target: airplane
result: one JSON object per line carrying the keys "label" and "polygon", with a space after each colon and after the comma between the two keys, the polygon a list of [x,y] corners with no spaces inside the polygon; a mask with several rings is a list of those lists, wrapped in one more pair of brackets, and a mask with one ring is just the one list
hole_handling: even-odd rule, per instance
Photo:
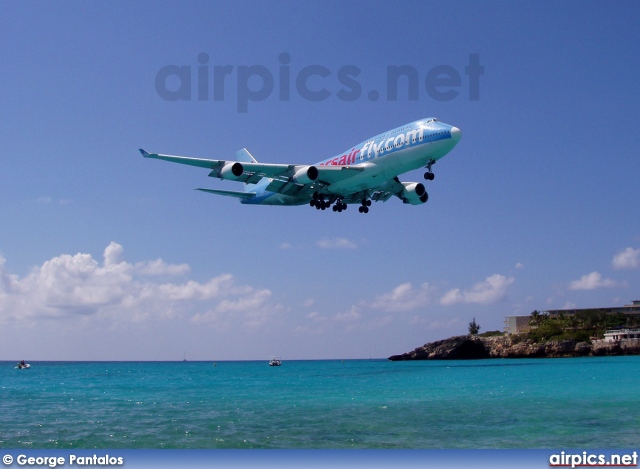
{"label": "airplane", "polygon": [[206,159],[150,153],[142,149],[139,150],[144,157],[210,169],[209,177],[244,182],[244,191],[236,191],[200,188],[195,189],[208,193],[239,198],[242,204],[271,205],[307,205],[323,211],[332,205],[334,213],[346,210],[348,204],[360,204],[359,213],[368,213],[372,201],[386,201],[394,195],[406,204],[419,205],[428,201],[428,195],[424,185],[418,182],[401,182],[397,175],[423,167],[428,170],[423,177],[427,180],[434,180],[432,166],[455,147],[461,137],[461,129],[441,122],[435,118],[426,118],[395,128],[364,141],[341,154],[312,165],[260,163],[244,148],[236,152],[236,161]]}

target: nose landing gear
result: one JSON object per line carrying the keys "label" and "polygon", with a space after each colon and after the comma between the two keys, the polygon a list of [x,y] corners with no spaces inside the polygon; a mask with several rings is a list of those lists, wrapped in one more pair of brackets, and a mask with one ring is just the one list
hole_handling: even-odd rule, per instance
{"label": "nose landing gear", "polygon": [[426,167],[428,171],[424,173],[424,178],[427,180],[433,180],[435,177],[434,173],[433,173],[431,168],[436,161],[434,160],[430,160],[426,166]]}

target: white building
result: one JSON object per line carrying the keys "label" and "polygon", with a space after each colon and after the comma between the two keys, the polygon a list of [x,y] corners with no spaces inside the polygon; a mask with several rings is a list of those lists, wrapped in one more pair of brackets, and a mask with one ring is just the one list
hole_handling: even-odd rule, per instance
{"label": "white building", "polygon": [[640,341],[640,329],[618,329],[616,330],[608,330],[605,332],[603,342],[608,343],[612,343],[626,341]]}

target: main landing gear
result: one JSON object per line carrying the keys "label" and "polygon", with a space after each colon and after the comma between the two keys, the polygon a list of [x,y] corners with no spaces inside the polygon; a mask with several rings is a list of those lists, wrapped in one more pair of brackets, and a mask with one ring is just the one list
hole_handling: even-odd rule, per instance
{"label": "main landing gear", "polygon": [[329,207],[331,203],[324,200],[324,196],[320,195],[316,192],[314,192],[313,197],[313,198],[310,202],[310,207],[314,207],[318,210],[324,210]]}
{"label": "main landing gear", "polygon": [[371,200],[364,199],[362,200],[362,204],[358,209],[360,213],[365,213],[365,214],[369,212],[369,208],[371,205]]}
{"label": "main landing gear", "polygon": [[[344,202],[343,198],[339,198],[335,199],[335,203],[325,200],[324,195],[318,194],[318,192],[315,192],[312,197],[312,199],[309,203],[311,207],[314,207],[318,210],[325,210],[333,204],[332,210],[335,212],[341,212],[347,209],[348,205]],[[368,208],[371,204],[371,200],[363,200],[362,205],[359,209],[360,213],[368,213]]]}
{"label": "main landing gear", "polygon": [[342,211],[347,209],[347,204],[346,204],[341,200],[343,199],[337,199],[337,200],[333,207],[333,211],[336,212],[342,212]]}
{"label": "main landing gear", "polygon": [[424,178],[427,180],[433,180],[435,177],[434,173],[433,173],[431,168],[436,161],[434,160],[430,160],[426,166],[426,167],[428,171],[424,173]]}

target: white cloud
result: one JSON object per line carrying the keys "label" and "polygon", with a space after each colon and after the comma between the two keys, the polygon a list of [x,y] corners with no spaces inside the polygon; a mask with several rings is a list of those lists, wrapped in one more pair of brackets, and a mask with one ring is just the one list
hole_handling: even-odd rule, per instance
{"label": "white cloud", "polygon": [[251,287],[247,287],[241,296],[222,299],[215,308],[215,311],[222,313],[239,313],[247,311],[255,311],[261,309],[270,299],[272,294],[268,289],[259,290],[255,290]]}
{"label": "white cloud", "polygon": [[160,258],[156,259],[157,260],[138,263],[135,265],[137,273],[141,275],[155,276],[164,275],[175,276],[189,273],[191,269],[187,264],[168,264]]}
{"label": "white cloud", "polygon": [[519,262],[515,265],[515,268],[519,270],[524,269],[524,264],[523,264]]}
{"label": "white cloud", "polygon": [[399,285],[390,292],[377,296],[373,302],[368,305],[372,308],[391,312],[404,311],[409,311],[424,306],[429,303],[432,294],[434,289],[428,283],[424,283],[418,288],[414,288],[412,284],[407,282]]}
{"label": "white cloud", "polygon": [[459,289],[454,289],[450,290],[441,298],[440,303],[444,305],[451,305],[461,303],[486,304],[496,303],[505,299],[507,295],[507,289],[516,280],[512,277],[507,277],[497,274],[495,274],[476,284],[469,290],[462,291]]}
{"label": "white cloud", "polygon": [[635,269],[640,268],[640,249],[634,249],[628,246],[625,250],[615,255],[612,261],[612,264],[615,269]]}
{"label": "white cloud", "polygon": [[583,276],[578,280],[570,282],[569,287],[570,290],[591,290],[599,288],[603,288],[612,287],[616,286],[616,282],[612,280],[608,279],[603,279],[601,274],[595,271],[591,273]]}
{"label": "white cloud", "polygon": [[317,241],[317,246],[324,249],[356,249],[357,245],[352,241],[345,238],[341,238],[336,237],[332,238],[323,238]]}
{"label": "white cloud", "polygon": [[[6,271],[4,258],[0,258],[0,321],[10,319],[14,320],[43,318],[88,317],[98,315],[113,315],[125,320],[141,320],[151,315],[155,317],[183,315],[192,315],[195,322],[205,322],[213,315],[242,315],[247,326],[258,325],[264,322],[265,315],[277,310],[279,306],[271,304],[271,291],[237,284],[231,274],[223,274],[202,282],[191,280],[179,283],[149,281],[147,277],[155,275],[183,275],[191,270],[187,264],[167,264],[161,259],[139,263],[134,265],[123,260],[123,247],[112,241],[104,252],[102,265],[93,259],[91,255],[80,253],[73,255],[65,254],[55,257],[32,269],[29,274],[21,278]],[[198,313],[202,309],[206,309],[207,313]]]}
{"label": "white cloud", "polygon": [[354,305],[348,311],[336,314],[333,318],[339,321],[354,321],[360,319],[362,316],[360,312],[358,307]]}

